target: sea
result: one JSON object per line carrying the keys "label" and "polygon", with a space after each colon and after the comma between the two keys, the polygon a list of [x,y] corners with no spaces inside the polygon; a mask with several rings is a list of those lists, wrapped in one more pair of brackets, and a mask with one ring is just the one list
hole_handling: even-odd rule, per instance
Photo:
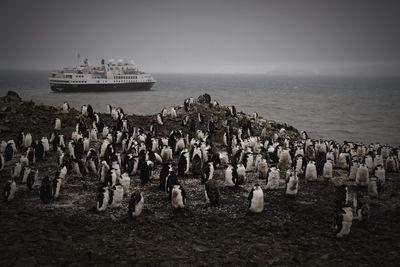
{"label": "sea", "polygon": [[21,71],[1,70],[0,75],[0,95],[5,95],[10,90],[16,91],[24,100],[61,107],[65,100],[72,106],[79,109],[83,104],[91,104],[96,112],[106,112],[107,104],[124,108],[125,113],[147,115],[159,113],[162,108],[183,105],[184,99],[190,97],[196,97],[206,93],[223,105],[235,105],[237,110],[248,113],[257,112],[261,117],[279,122],[284,122],[308,133],[312,138],[332,139],[340,142],[345,141],[362,142],[366,144],[378,142],[383,144],[400,145],[400,77],[355,77],[323,76],[288,76],[221,74],[186,74],[154,73],[153,75],[157,82],[151,91],[127,92],[85,93],[51,93],[47,79],[50,72],[42,71]]}

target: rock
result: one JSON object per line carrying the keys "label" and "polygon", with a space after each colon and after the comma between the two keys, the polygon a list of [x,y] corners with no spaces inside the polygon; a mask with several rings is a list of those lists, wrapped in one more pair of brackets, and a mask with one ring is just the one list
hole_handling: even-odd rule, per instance
{"label": "rock", "polygon": [[17,100],[21,100],[20,96],[14,91],[8,91],[7,93],[7,97],[13,99]]}

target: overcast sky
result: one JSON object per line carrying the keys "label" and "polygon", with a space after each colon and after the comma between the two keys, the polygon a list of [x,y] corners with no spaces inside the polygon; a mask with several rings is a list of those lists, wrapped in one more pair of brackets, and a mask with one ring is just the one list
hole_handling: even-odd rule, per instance
{"label": "overcast sky", "polygon": [[400,74],[400,1],[303,0],[219,1],[160,0],[124,1],[60,1],[4,0],[0,10],[0,68],[23,69],[55,69],[76,65],[77,53],[93,62],[98,62],[102,58],[130,57],[147,72],[195,72],[301,74]]}

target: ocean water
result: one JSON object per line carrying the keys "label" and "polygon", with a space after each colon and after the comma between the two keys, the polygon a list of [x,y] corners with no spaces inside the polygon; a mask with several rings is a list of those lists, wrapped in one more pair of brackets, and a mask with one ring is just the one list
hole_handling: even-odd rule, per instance
{"label": "ocean water", "polygon": [[47,80],[48,72],[30,71],[0,71],[0,95],[5,95],[8,90],[13,90],[19,93],[24,100],[30,100],[48,105],[61,106],[64,101],[68,101],[71,106],[78,108],[84,104],[91,104],[97,112],[106,112],[106,104],[122,107],[127,113],[148,115],[160,112],[163,107],[169,107],[173,105],[182,105],[185,98],[198,96],[207,92],[214,99],[225,105],[235,105],[237,109],[249,113],[256,111],[262,117],[280,122],[285,122],[301,130],[306,130],[312,138],[327,138],[339,141],[347,140],[367,143],[376,142],[400,145],[400,78],[354,77],[306,77],[302,76],[292,77],[258,75],[162,74],[153,74],[157,82],[151,91],[135,92],[77,93],[51,93]]}

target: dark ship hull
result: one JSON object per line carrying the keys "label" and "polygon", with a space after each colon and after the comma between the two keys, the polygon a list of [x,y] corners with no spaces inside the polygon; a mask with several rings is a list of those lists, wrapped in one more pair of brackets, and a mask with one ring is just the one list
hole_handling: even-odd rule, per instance
{"label": "dark ship hull", "polygon": [[50,84],[51,90],[55,92],[103,92],[126,91],[147,91],[151,89],[156,82],[140,82],[138,83],[116,83],[102,84],[104,83],[94,84]]}

